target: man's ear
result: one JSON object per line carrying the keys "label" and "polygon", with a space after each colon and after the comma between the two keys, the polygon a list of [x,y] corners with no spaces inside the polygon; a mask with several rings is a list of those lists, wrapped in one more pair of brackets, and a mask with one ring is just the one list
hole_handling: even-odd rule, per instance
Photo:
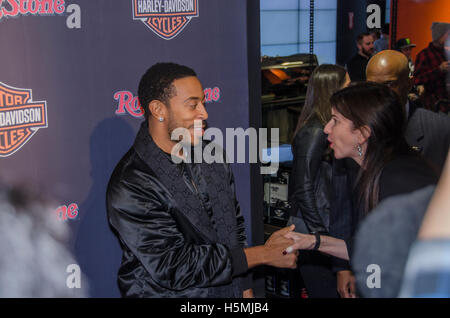
{"label": "man's ear", "polygon": [[362,49],[362,45],[358,42],[356,42],[357,47],[360,52]]}
{"label": "man's ear", "polygon": [[166,114],[166,109],[165,104],[158,100],[153,100],[149,103],[148,107],[151,114],[155,119],[159,120],[159,118],[165,118]]}
{"label": "man's ear", "polygon": [[361,127],[358,130],[358,142],[359,144],[363,144],[368,140],[371,135],[371,130],[369,126],[366,125]]}

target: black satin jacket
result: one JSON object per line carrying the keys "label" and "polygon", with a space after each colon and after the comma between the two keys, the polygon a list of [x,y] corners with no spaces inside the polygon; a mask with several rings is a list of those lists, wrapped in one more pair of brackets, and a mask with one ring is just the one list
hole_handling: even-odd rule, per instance
{"label": "black satin jacket", "polygon": [[194,169],[186,163],[176,164],[153,142],[144,121],[133,146],[121,160],[112,174],[107,191],[108,220],[119,240],[123,251],[122,261],[118,275],[119,288],[123,297],[241,297],[244,289],[250,288],[248,279],[241,278],[248,268],[243,249],[246,245],[245,225],[235,194],[234,181],[231,169],[227,163],[199,164]]}
{"label": "black satin jacket", "polygon": [[319,232],[323,234],[328,234],[331,193],[331,159],[327,158],[328,141],[326,135],[323,131],[323,127],[317,118],[312,118],[308,123],[299,130],[295,135],[292,149],[293,153],[293,166],[289,182],[289,201],[291,206],[290,215],[302,218],[307,227],[310,232]]}

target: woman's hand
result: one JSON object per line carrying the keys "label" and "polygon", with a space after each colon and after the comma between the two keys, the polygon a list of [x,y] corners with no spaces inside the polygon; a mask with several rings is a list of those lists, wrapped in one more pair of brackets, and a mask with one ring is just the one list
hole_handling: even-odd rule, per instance
{"label": "woman's hand", "polygon": [[290,232],[284,235],[285,238],[290,239],[294,241],[294,244],[290,246],[286,249],[286,252],[289,253],[293,252],[295,250],[309,250],[313,249],[316,240],[315,236],[309,234],[305,234],[296,232]]}
{"label": "woman's hand", "polygon": [[338,271],[337,274],[337,289],[339,293],[342,298],[356,298],[356,285],[355,278],[353,274],[350,270],[344,270],[342,271]]}
{"label": "woman's hand", "polygon": [[266,242],[264,246],[268,249],[275,252],[270,252],[272,260],[267,264],[269,265],[282,268],[290,268],[295,269],[297,266],[297,262],[298,252],[292,253],[292,255],[288,255],[285,251],[294,241],[286,238],[285,235],[292,232],[296,228],[293,224],[288,227],[286,227],[273,233]]}
{"label": "woman's hand", "polygon": [[[349,260],[349,257],[347,247],[345,241],[343,240],[324,235],[320,235],[320,244],[318,248],[320,252],[346,260]],[[283,254],[289,254],[294,251],[301,250],[313,250],[316,244],[316,237],[315,235],[299,233],[295,232],[284,233],[284,238],[286,238],[294,241],[294,244],[289,246],[284,250]]]}

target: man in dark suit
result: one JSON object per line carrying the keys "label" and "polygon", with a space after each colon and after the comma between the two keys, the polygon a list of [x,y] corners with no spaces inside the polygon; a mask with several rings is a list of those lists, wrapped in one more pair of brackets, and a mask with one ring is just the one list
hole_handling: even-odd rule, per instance
{"label": "man in dark suit", "polygon": [[[244,219],[236,199],[233,174],[229,165],[223,162],[191,162],[185,150],[199,145],[203,148],[207,143],[202,140],[204,124],[208,116],[203,89],[194,71],[188,67],[172,63],[159,63],[151,67],[143,76],[139,85],[138,96],[145,113],[146,120],[142,123],[134,144],[117,165],[111,177],[107,191],[108,220],[119,239],[123,252],[122,263],[117,276],[122,297],[253,297],[251,282],[246,275],[248,269],[263,264],[277,267],[296,268],[297,255],[282,253],[293,242],[283,236],[294,227],[289,227],[276,232],[269,238],[265,245],[247,248]],[[172,140],[172,133],[177,129],[186,132],[182,139]],[[173,151],[179,143],[184,143],[185,148]],[[195,122],[203,123],[198,128]]]}
{"label": "man in dark suit", "polygon": [[450,117],[421,108],[417,101],[409,101],[408,96],[414,81],[409,76],[409,71],[408,60],[402,53],[391,50],[385,50],[372,57],[367,66],[366,73],[368,81],[383,83],[388,85],[397,92],[406,108],[408,119],[405,135],[406,140],[410,146],[417,150],[436,168],[439,175],[443,168],[450,145]]}

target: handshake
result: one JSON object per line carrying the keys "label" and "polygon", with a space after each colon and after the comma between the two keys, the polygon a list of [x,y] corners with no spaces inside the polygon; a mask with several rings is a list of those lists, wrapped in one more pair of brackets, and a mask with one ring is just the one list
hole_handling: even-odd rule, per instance
{"label": "handshake", "polygon": [[314,235],[310,235],[294,232],[295,225],[291,225],[275,232],[271,235],[264,245],[265,252],[264,254],[266,259],[264,263],[271,266],[282,268],[297,268],[297,259],[299,254],[298,250],[303,249],[313,249],[316,243],[316,238]]}

